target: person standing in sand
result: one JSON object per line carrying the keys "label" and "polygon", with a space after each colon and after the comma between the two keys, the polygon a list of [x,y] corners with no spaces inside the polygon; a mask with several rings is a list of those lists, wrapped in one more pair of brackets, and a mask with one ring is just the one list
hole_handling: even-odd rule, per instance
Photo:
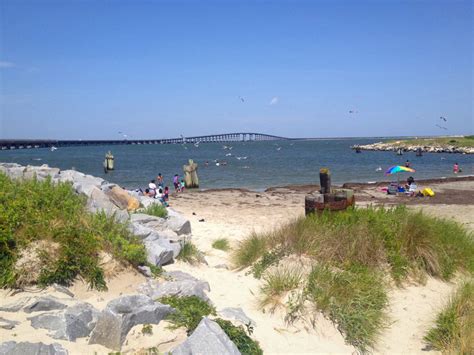
{"label": "person standing in sand", "polygon": [[178,174],[175,174],[173,178],[173,182],[175,190],[175,192],[179,192],[180,188],[179,178]]}

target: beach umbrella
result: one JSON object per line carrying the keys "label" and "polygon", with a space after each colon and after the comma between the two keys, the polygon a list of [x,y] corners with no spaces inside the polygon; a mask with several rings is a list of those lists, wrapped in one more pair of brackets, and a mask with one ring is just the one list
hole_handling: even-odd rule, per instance
{"label": "beach umbrella", "polygon": [[415,170],[411,168],[403,166],[397,165],[389,168],[385,173],[385,175],[389,175],[401,172],[415,172]]}

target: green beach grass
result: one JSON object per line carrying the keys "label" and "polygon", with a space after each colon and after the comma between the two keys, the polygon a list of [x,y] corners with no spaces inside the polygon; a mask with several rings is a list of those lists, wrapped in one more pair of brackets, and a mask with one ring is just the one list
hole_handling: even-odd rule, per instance
{"label": "green beach grass", "polygon": [[[427,275],[445,280],[451,279],[457,271],[471,274],[474,270],[474,248],[473,235],[455,222],[433,218],[422,213],[409,210],[403,206],[392,208],[353,208],[343,212],[322,214],[299,218],[280,228],[268,233],[258,234],[254,233],[242,241],[233,253],[233,264],[239,268],[251,267],[248,272],[263,280],[260,297],[264,304],[277,303],[291,290],[299,288],[302,293],[300,304],[308,301],[334,321],[348,342],[363,352],[370,351],[386,322],[385,309],[387,302],[387,289],[391,283],[400,285],[407,279],[423,282]],[[281,272],[284,258],[289,255],[301,256],[313,263],[313,269],[305,277],[293,272]],[[291,303],[291,308],[300,309],[299,305]]]}
{"label": "green beach grass", "polygon": [[[0,287],[20,288],[32,284],[45,286],[54,283],[70,285],[77,276],[84,278],[91,288],[102,290],[106,288],[103,271],[100,265],[100,255],[105,252],[113,255],[117,260],[133,266],[147,265],[145,249],[138,239],[130,233],[126,225],[118,222],[102,213],[92,214],[86,211],[86,197],[75,193],[69,183],[53,184],[50,179],[44,181],[30,180],[26,181],[12,180],[0,172]],[[36,252],[32,252],[34,245],[41,245]],[[21,264],[21,259],[26,256],[26,263]]]}
{"label": "green beach grass", "polygon": [[424,339],[433,348],[447,354],[474,354],[474,284],[472,280],[461,285],[448,303],[437,316],[435,327],[431,328]]}
{"label": "green beach grass", "polygon": [[445,137],[423,138],[418,138],[399,140],[394,140],[386,142],[397,146],[412,145],[429,146],[427,147],[444,146],[467,147],[474,147],[474,135],[467,135],[469,136],[455,137]]}

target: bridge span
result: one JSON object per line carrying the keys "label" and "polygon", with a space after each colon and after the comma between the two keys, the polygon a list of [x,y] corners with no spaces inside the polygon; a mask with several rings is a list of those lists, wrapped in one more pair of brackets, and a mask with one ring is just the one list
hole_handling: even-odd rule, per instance
{"label": "bridge span", "polygon": [[198,136],[174,138],[154,139],[135,139],[113,140],[52,140],[30,139],[0,139],[0,150],[23,149],[48,148],[55,147],[81,146],[98,145],[133,145],[156,144],[175,144],[198,143],[222,143],[233,142],[256,141],[283,140],[289,140],[290,138],[281,137],[277,136],[259,133],[230,133]]}

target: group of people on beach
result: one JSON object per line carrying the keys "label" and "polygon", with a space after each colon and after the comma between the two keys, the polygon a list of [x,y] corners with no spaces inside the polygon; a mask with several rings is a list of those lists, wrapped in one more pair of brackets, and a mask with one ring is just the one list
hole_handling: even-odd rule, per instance
{"label": "group of people on beach", "polygon": [[[144,191],[140,189],[139,191],[145,196],[158,199],[162,202],[163,205],[168,206],[169,197],[170,191],[169,187],[164,185],[164,177],[160,172],[157,177],[149,182],[148,187]],[[173,178],[173,183],[176,194],[182,192],[185,190],[185,184],[183,179],[180,179],[178,174],[175,174]]]}

